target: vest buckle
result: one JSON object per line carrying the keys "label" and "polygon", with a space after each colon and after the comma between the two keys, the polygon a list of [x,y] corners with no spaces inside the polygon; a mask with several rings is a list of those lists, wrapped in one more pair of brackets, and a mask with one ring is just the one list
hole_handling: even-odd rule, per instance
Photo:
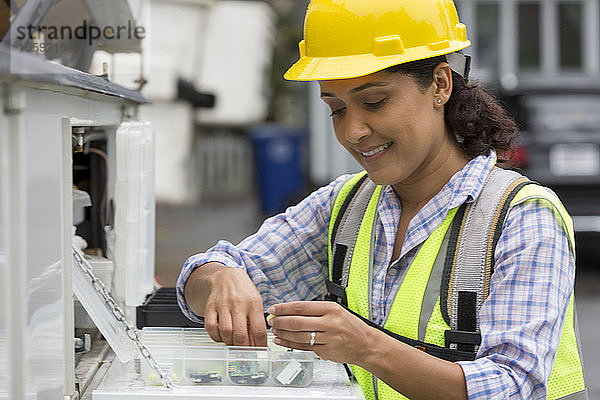
{"label": "vest buckle", "polygon": [[345,306],[347,305],[347,299],[346,295],[345,288],[335,283],[330,280],[326,280],[326,287],[328,292],[325,297],[326,300],[336,302]]}

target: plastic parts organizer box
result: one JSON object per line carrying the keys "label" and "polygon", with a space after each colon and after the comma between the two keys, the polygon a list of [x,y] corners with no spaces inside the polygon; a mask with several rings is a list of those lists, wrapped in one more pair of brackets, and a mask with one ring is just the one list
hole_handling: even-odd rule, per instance
{"label": "plastic parts organizer box", "polygon": [[[212,341],[204,329],[198,328],[143,328],[142,333],[142,340],[157,360],[160,367],[173,378],[174,383],[181,386],[190,385],[236,385],[304,387],[310,385],[313,379],[313,365],[316,355],[312,352],[292,350],[276,345],[273,341],[273,335],[268,333],[268,347],[250,347],[228,346]],[[147,386],[160,384],[156,373],[142,360],[140,365],[143,378]]]}

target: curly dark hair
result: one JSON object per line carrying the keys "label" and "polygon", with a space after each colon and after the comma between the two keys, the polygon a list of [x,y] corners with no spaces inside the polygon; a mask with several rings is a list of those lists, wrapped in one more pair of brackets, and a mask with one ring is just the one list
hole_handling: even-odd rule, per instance
{"label": "curly dark hair", "polygon": [[[451,133],[463,139],[461,144],[468,157],[473,158],[479,155],[488,155],[491,149],[496,151],[498,158],[498,165],[505,167],[511,167],[510,159],[514,152],[514,142],[519,130],[515,121],[493,96],[485,92],[477,82],[470,82],[452,70],[453,90],[451,96],[445,106],[445,123]],[[433,84],[433,70],[441,63],[446,62],[446,56],[439,56],[397,65],[387,68],[387,72],[400,72],[413,78],[424,92]]]}

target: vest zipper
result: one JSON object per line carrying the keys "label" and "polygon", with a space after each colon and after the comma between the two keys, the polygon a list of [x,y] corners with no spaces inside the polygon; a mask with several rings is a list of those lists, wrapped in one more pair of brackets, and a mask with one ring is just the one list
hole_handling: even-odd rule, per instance
{"label": "vest zipper", "polygon": [[[372,314],[372,283],[374,263],[374,254],[373,250],[375,243],[375,234],[377,227],[377,223],[379,219],[379,214],[378,209],[382,198],[381,191],[377,203],[377,209],[375,212],[370,239],[369,258],[368,285],[368,314],[369,320],[373,321]],[[375,400],[379,400],[378,393],[378,378],[371,374],[373,388]],[[380,190],[383,191],[383,188]]]}

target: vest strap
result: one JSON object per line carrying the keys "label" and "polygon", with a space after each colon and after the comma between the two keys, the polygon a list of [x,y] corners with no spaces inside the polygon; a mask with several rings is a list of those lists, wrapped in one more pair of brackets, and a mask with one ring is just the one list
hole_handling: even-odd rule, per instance
{"label": "vest strap", "polygon": [[[387,335],[408,345],[438,358],[452,362],[461,361],[471,361],[475,360],[476,352],[464,351],[443,347],[406,337],[393,332],[380,326],[350,309],[346,307],[343,307],[348,311],[360,319],[369,326],[379,330]],[[479,335],[479,341],[482,339]]]}
{"label": "vest strap", "polygon": [[450,317],[448,311],[449,307],[448,306],[449,285],[457,251],[460,244],[459,240],[462,236],[462,232],[466,217],[469,213],[472,203],[464,203],[459,209],[455,217],[452,222],[449,235],[448,244],[444,265],[440,287],[440,307],[442,316],[445,322],[450,326]]}
{"label": "vest strap", "polygon": [[[469,332],[477,335],[471,335],[471,338],[478,336],[481,340],[481,336],[477,332],[477,324],[476,320],[477,310],[477,293],[470,291],[458,291],[458,298],[457,330],[453,332]],[[459,338],[464,338],[469,335],[455,334],[453,343],[457,343],[457,349],[464,351],[475,351],[475,345],[479,345],[482,340],[472,343],[468,341],[459,340]],[[448,335],[445,335],[446,341],[448,340]],[[448,342],[446,342],[446,346],[449,347]]]}
{"label": "vest strap", "polygon": [[[455,248],[448,252],[453,254],[453,259],[448,261],[445,266],[444,279],[441,286],[441,304],[442,314],[447,324],[454,330],[464,331],[477,330],[478,324],[477,313],[489,293],[489,283],[493,265],[495,245],[503,228],[510,203],[514,197],[524,185],[533,183],[515,171],[505,170],[495,167],[490,173],[481,193],[465,214],[456,239]],[[466,303],[475,302],[475,307],[465,307],[459,306],[459,292],[471,292],[475,294],[475,298]],[[459,320],[470,323],[468,328],[462,328],[458,326]]]}
{"label": "vest strap", "polygon": [[338,215],[339,217],[335,220],[331,236],[331,241],[330,245],[335,245],[335,240],[339,226],[342,221],[342,217],[345,213],[348,207],[356,194],[362,185],[369,176],[365,173],[353,187],[345,199],[339,211]]}
{"label": "vest strap", "polygon": [[[368,202],[377,187],[373,182],[368,180],[368,175],[365,173],[355,182],[345,198],[334,221],[330,236],[331,237],[329,246],[332,250],[332,257],[330,279],[326,283],[328,292],[325,297],[328,300],[344,305],[348,305],[345,289],[348,285],[349,271],[353,253],[362,217],[366,209]],[[347,213],[348,209],[353,209],[358,201],[359,209],[352,213]]]}
{"label": "vest strap", "polygon": [[444,331],[445,337],[446,347],[450,347],[450,344],[479,345],[481,342],[481,334],[478,332],[469,331],[449,330]]}
{"label": "vest strap", "polygon": [[333,255],[332,280],[332,282],[339,286],[341,286],[343,274],[344,261],[348,250],[348,246],[340,243],[335,243],[335,249]]}
{"label": "vest strap", "polygon": [[494,256],[496,247],[503,230],[507,215],[513,200],[519,192],[524,186],[532,184],[539,185],[537,182],[529,180],[524,177],[522,177],[513,182],[513,184],[509,188],[510,192],[503,198],[504,204],[501,204],[497,211],[495,222],[489,235],[490,242],[488,244],[488,251],[486,254],[486,285],[484,289],[484,299],[489,295],[489,278],[493,272],[494,262]]}

